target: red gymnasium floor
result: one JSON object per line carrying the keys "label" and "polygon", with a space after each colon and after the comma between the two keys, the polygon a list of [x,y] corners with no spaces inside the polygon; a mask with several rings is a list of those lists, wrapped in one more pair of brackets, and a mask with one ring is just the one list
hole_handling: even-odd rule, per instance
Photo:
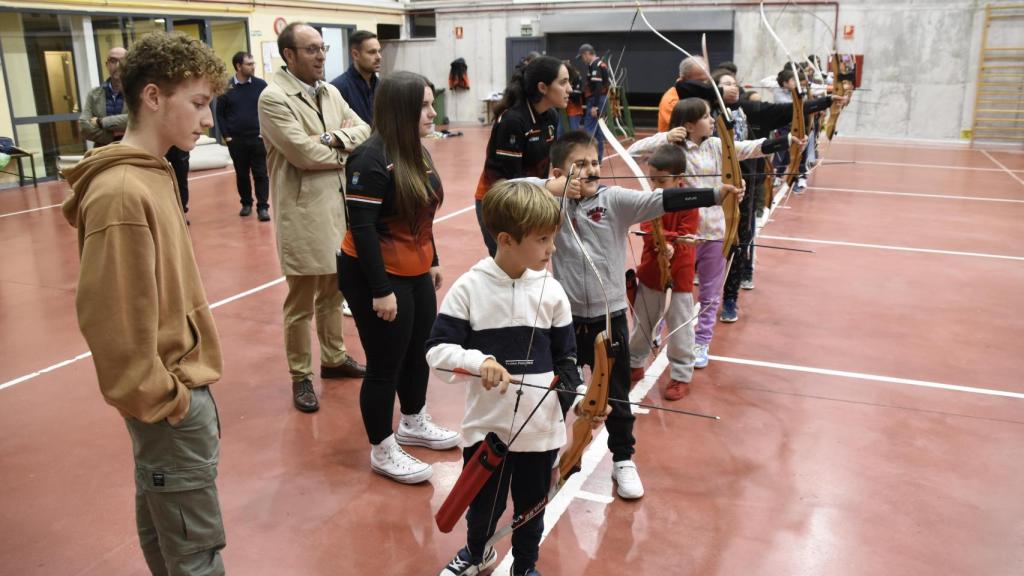
{"label": "red gymnasium floor", "polygon": [[[637,418],[638,464],[648,494],[638,502],[614,499],[604,435],[592,444],[585,468],[550,508],[539,568],[544,574],[841,575],[1024,574],[1024,364],[1022,357],[1024,275],[1024,153],[840,139],[826,151],[827,161],[854,160],[817,169],[807,193],[778,208],[759,242],[815,250],[815,254],[759,250],[755,291],[742,293],[739,323],[718,326],[709,368],[696,372],[692,394],[675,407],[721,415],[718,422],[652,411]],[[273,225],[240,218],[231,171],[193,174],[191,231],[225,350],[225,377],[215,388],[224,428],[219,484],[229,542],[224,554],[230,573],[243,575],[436,574],[463,542],[462,523],[449,535],[439,533],[431,519],[460,471],[459,452],[413,451],[436,466],[430,484],[403,487],[370,472],[355,380],[320,383],[323,409],[311,416],[293,410],[283,347],[281,307],[285,292],[275,254]],[[0,453],[0,571],[5,574],[89,576],[146,574],[135,531],[129,438],[116,412],[102,402],[73,311],[78,259],[74,233],[55,206],[66,195],[65,183],[0,192]],[[487,131],[471,126],[464,137],[429,143],[448,192],[435,232],[448,283],[485,254],[471,205]],[[464,390],[433,380],[428,404],[436,420],[452,427],[460,422]],[[648,370],[649,402],[661,404],[663,355]],[[356,357],[362,354],[350,319],[345,336]]]}

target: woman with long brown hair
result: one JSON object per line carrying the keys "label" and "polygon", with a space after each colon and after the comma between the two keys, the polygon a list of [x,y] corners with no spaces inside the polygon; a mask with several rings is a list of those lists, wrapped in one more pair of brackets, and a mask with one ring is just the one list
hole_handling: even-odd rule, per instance
{"label": "woman with long brown hair", "polygon": [[[424,345],[436,316],[436,290],[442,285],[432,231],[433,218],[443,199],[443,189],[431,159],[420,140],[434,129],[433,88],[423,76],[408,72],[396,72],[385,77],[378,86],[374,104],[374,130],[370,138],[351,153],[347,163],[347,195],[348,228],[338,256],[339,286],[350,305],[366,355],[366,373],[360,393],[361,412],[371,446],[371,469],[401,483],[419,483],[431,477],[431,466],[406,453],[400,445],[412,445],[441,450],[455,447],[460,441],[458,433],[433,424],[425,409],[426,393],[429,370],[424,354]],[[396,392],[402,413],[396,434],[392,422]]]}

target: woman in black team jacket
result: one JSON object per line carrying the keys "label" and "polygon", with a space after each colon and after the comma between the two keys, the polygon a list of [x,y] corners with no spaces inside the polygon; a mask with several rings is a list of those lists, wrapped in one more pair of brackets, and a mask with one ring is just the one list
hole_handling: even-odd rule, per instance
{"label": "woman in black team jacket", "polygon": [[475,196],[478,222],[490,255],[494,256],[497,247],[482,223],[481,205],[486,192],[499,181],[524,177],[547,178],[549,168],[549,147],[555,139],[560,119],[557,110],[567,108],[571,91],[568,68],[559,60],[549,56],[541,56],[532,61],[522,70],[513,75],[501,101],[495,111],[496,122],[492,129],[487,148],[484,168],[479,180]]}
{"label": "woman in black team jacket", "polygon": [[[349,304],[366,354],[366,374],[360,392],[360,408],[371,448],[370,463],[374,471],[402,483],[421,483],[431,477],[431,466],[406,453],[400,445],[414,445],[440,450],[451,449],[459,443],[459,434],[434,424],[425,409],[429,369],[424,356],[425,344],[436,316],[436,291],[442,283],[432,230],[433,218],[443,199],[443,187],[421,138],[433,131],[433,89],[424,77],[410,72],[396,72],[385,77],[378,86],[374,103],[374,134],[352,152],[346,164],[348,229],[338,256],[338,284]],[[392,421],[396,392],[402,413],[397,433],[393,431]]]}

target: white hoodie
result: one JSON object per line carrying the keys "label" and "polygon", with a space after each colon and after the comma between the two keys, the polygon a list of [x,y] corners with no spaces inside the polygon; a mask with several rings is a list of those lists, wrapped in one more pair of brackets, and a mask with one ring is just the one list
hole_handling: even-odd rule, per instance
{"label": "white hoodie", "polygon": [[[547,387],[552,382],[554,362],[567,358],[575,358],[575,338],[569,301],[561,285],[546,271],[526,270],[520,278],[512,279],[489,257],[475,265],[455,282],[445,297],[428,341],[426,359],[432,369],[463,370],[478,376],[482,362],[491,357],[503,365],[516,380]],[[440,373],[444,379],[465,381],[467,388],[466,410],[462,425],[463,446],[471,446],[483,440],[488,432],[494,432],[507,444],[520,427],[537,404],[543,402],[509,450],[516,452],[541,452],[560,448],[566,442],[566,430],[556,391],[546,394],[544,389],[522,387],[522,396],[517,411],[515,407],[519,386],[512,384],[506,394],[500,394],[497,389],[486,390],[478,377]]]}

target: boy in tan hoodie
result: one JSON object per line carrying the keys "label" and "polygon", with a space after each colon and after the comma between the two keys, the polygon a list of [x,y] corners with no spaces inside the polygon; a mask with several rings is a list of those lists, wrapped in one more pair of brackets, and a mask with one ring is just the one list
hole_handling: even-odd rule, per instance
{"label": "boy in tan hoodie", "polygon": [[65,217],[77,228],[81,263],[76,305],[80,328],[92,353],[100,389],[107,403],[115,407],[126,420],[135,459],[136,516],[141,548],[153,575],[206,575],[225,574],[219,551],[226,545],[215,483],[219,453],[219,419],[208,386],[220,379],[222,364],[218,336],[200,278],[178,195],[174,172],[163,156],[172,145],[190,151],[200,135],[213,125],[209,102],[226,83],[226,68],[209,48],[182,35],[147,35],[132,47],[121,68],[129,123],[122,142],[90,151],[79,164],[65,174],[74,191],[62,206]]}

